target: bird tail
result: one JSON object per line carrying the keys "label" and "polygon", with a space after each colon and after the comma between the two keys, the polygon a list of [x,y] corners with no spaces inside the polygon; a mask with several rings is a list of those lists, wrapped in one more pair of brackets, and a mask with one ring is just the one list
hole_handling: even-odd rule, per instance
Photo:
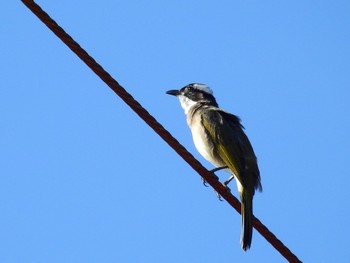
{"label": "bird tail", "polygon": [[253,197],[249,192],[244,189],[243,190],[241,194],[241,210],[242,220],[241,241],[241,245],[243,250],[245,251],[249,249],[251,245],[252,240],[253,224],[252,226],[253,218]]}

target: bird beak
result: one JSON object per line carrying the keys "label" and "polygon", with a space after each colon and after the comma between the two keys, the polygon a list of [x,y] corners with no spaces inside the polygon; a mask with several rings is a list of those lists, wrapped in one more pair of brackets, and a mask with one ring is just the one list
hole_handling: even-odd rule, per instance
{"label": "bird beak", "polygon": [[176,96],[180,95],[180,91],[178,90],[170,90],[165,93],[171,95]]}

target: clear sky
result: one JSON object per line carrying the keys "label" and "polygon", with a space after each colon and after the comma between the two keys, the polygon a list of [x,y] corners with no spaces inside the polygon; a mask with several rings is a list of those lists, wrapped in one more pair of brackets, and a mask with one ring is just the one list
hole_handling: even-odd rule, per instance
{"label": "clear sky", "polygon": [[[210,85],[221,107],[241,117],[259,160],[264,192],[255,194],[254,213],[269,228],[304,262],[345,262],[349,261],[350,175],[349,171],[350,127],[350,1],[47,1],[40,0],[39,4],[177,138],[191,152],[208,168],[214,168],[196,152],[178,99],[165,94],[166,90],[179,88],[191,82],[200,82]],[[240,247],[240,216],[225,202],[218,201],[212,189],[203,187],[199,176],[54,35],[19,1],[2,1],[0,5],[1,19],[1,36],[0,159],[0,263],[36,262],[175,262],[284,262],[283,258],[255,230],[251,250],[243,252]],[[225,180],[229,175],[219,171],[220,179]],[[232,183],[233,194],[238,194]]]}

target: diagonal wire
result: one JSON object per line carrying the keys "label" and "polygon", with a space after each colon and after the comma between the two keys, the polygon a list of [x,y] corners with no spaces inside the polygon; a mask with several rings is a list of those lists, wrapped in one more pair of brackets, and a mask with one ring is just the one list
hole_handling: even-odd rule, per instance
{"label": "diagonal wire", "polygon": [[[107,72],[69,35],[38,5],[33,0],[21,0],[55,35],[59,38],[98,76],[142,119],[172,148],[206,181],[239,213],[241,213],[240,203],[236,197],[234,197],[218,179],[213,173],[209,171],[197,160],[152,116]],[[291,252],[273,233],[254,216],[253,223],[254,228],[289,262],[301,262],[296,255]]]}

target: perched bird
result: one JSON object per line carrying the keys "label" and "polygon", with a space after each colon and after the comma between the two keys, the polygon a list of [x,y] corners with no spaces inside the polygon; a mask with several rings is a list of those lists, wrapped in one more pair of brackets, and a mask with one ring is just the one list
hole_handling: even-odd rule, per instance
{"label": "perched bird", "polygon": [[253,199],[256,190],[262,191],[261,179],[256,157],[250,142],[245,133],[238,117],[219,108],[212,91],[206,84],[192,83],[178,90],[170,90],[165,93],[172,95],[177,96],[185,112],[188,124],[192,133],[193,140],[196,147],[200,154],[207,160],[217,167],[225,169],[231,174],[230,178],[223,184],[227,185],[235,177],[241,201],[242,229],[241,234],[241,241],[242,249],[245,251],[250,248],[252,239]]}

